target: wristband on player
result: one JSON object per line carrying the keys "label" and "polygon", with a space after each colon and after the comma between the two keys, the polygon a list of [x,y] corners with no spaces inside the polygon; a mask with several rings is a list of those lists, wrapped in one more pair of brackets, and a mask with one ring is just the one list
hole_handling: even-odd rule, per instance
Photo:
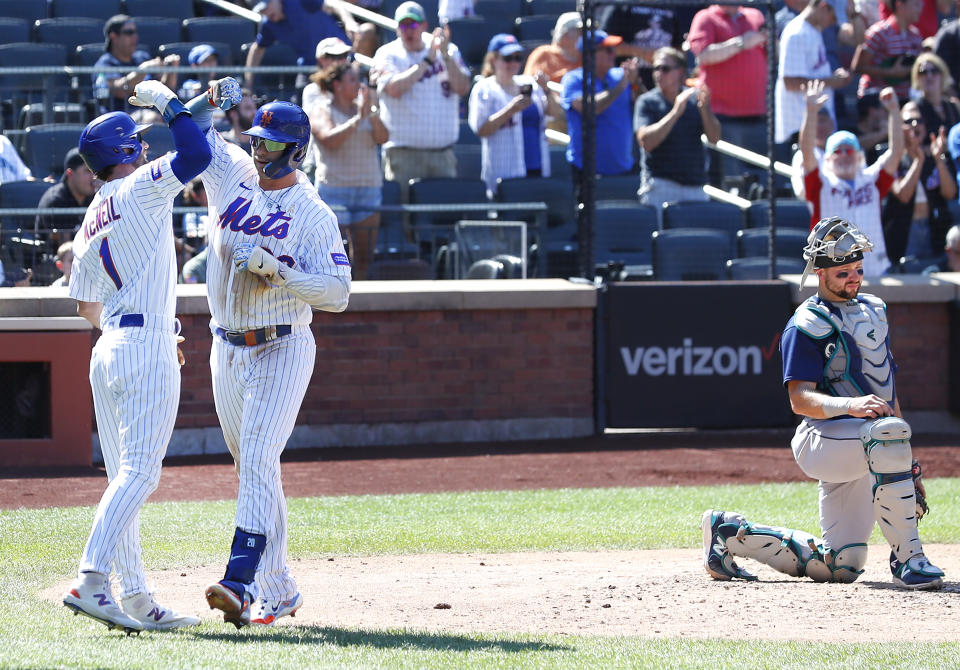
{"label": "wristband on player", "polygon": [[829,396],[825,396],[820,404],[825,417],[830,418],[847,414],[849,413],[850,398],[845,398]]}
{"label": "wristband on player", "polygon": [[169,125],[175,118],[181,114],[191,115],[191,113],[179,99],[173,97],[167,104],[162,113],[164,121]]}

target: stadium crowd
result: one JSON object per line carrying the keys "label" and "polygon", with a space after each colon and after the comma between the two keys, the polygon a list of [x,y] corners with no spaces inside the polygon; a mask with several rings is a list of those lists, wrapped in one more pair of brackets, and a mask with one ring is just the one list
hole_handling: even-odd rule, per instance
{"label": "stadium crowd", "polygon": [[[198,94],[232,64],[310,66],[313,74],[237,74],[244,86],[244,103],[215,120],[227,140],[249,148],[245,134],[260,103],[279,98],[301,104],[312,120],[311,148],[301,167],[338,215],[357,278],[389,278],[397,264],[419,267],[420,277],[451,276],[435,260],[451,249],[451,233],[422,235],[424,216],[399,215],[384,205],[513,201],[544,201],[549,209],[549,225],[535,231],[532,254],[539,277],[573,274],[560,257],[576,252],[576,217],[583,160],[582,122],[584,81],[582,25],[572,0],[356,1],[357,5],[396,21],[395,31],[357,20],[349,11],[324,7],[322,0],[233,1],[260,14],[259,24],[190,0],[170,3],[186,20],[136,15],[134,0],[91,0],[87,17],[58,16],[55,0],[35,0],[44,13],[24,18],[23,40],[0,46],[0,67],[15,67],[28,46],[58,47],[68,64],[97,66],[92,76],[59,81],[53,109],[43,110],[42,86],[27,87],[17,75],[0,76],[4,135],[0,139],[0,207],[84,207],[100,185],[73,151],[68,131],[47,138],[43,119],[79,125],[106,111],[125,110],[142,123],[157,123],[145,135],[154,154],[172,148],[155,114],[131,107],[126,99],[137,82],[155,75],[186,100]],[[626,215],[654,212],[651,226],[619,227],[620,246],[635,249],[636,278],[660,277],[650,235],[674,227],[710,227],[710,209],[683,223],[666,213],[676,202],[709,201],[705,185],[725,191],[750,205],[727,229],[730,245],[717,257],[724,261],[750,256],[742,229],[766,226],[752,221],[753,202],[767,197],[765,173],[731,156],[704,150],[700,134],[766,155],[767,88],[774,87],[775,159],[792,164],[794,174],[775,183],[786,213],[805,201],[810,205],[793,232],[828,214],[856,217],[885,251],[872,273],[953,270],[959,245],[956,167],[960,158],[960,101],[954,75],[960,71],[957,0],[787,0],[769,18],[759,9],[716,5],[699,8],[612,5],[601,8],[594,37],[598,200],[606,202],[597,219],[618,208]],[[2,254],[5,285],[51,284],[69,281],[69,244],[78,216],[3,217]],[[175,217],[183,282],[204,281],[206,214],[192,212]],[[190,184],[177,205],[205,207],[202,182]],[[444,199],[434,200],[416,183],[449,179]],[[688,273],[679,278],[732,278],[729,262],[724,269]],[[597,263],[618,260],[598,243]],[[149,71],[162,66],[189,68],[189,74]],[[559,185],[565,197],[554,200],[545,184]],[[776,80],[768,83],[770,57],[776,60]],[[775,31],[776,54],[768,54],[769,32]],[[101,43],[88,42],[91,28],[103,35]]]}

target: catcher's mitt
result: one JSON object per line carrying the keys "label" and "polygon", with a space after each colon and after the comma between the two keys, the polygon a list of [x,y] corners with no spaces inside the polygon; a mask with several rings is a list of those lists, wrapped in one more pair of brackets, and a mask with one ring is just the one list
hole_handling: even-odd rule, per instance
{"label": "catcher's mitt", "polygon": [[916,516],[918,524],[925,514],[929,513],[929,507],[926,501],[926,495],[925,488],[922,482],[922,470],[918,461],[915,458],[912,463],[912,468],[911,472],[915,488],[916,508]]}

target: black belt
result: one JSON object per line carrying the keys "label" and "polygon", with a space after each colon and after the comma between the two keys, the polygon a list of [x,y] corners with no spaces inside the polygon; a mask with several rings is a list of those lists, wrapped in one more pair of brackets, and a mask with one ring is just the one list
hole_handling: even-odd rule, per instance
{"label": "black belt", "polygon": [[216,335],[232,345],[241,346],[253,346],[267,342],[288,335],[293,331],[291,325],[276,325],[248,331],[230,331],[218,326],[215,330]]}

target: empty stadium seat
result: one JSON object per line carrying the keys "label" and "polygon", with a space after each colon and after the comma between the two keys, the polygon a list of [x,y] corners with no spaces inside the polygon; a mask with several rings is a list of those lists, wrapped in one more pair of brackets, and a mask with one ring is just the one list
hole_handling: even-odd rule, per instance
{"label": "empty stadium seat", "polygon": [[125,0],[125,13],[134,18],[146,16],[175,18],[181,20],[194,15],[194,0],[164,0],[160,3],[155,0]]}
{"label": "empty stadium seat", "polygon": [[715,201],[684,201],[665,203],[661,212],[662,229],[674,229],[691,227],[713,229],[721,231],[728,237],[728,252],[724,259],[735,257],[736,237],[737,231],[744,227],[744,219],[743,210],[732,204]]}
{"label": "empty stadium seat", "polygon": [[566,180],[572,186],[572,174],[571,165],[566,158],[566,147],[551,145],[549,148],[549,152],[551,168],[551,177]]}
{"label": "empty stadium seat", "polygon": [[527,15],[550,15],[555,17],[562,13],[577,11],[577,5],[576,0],[526,0],[524,13]]}
{"label": "empty stadium seat", "polygon": [[[52,107],[52,116],[51,123],[64,124],[62,123],[82,124],[86,122],[88,113],[84,105],[80,103],[54,103]],[[42,124],[43,120],[44,103],[31,103],[22,107],[19,113],[17,125],[21,129]]]}
{"label": "empty stadium seat", "polygon": [[[180,21],[174,18],[164,17],[141,17],[133,18],[137,28],[139,48],[149,52],[153,56],[157,55],[159,45],[181,41],[182,30]],[[186,60],[181,65],[187,66]]]}
{"label": "empty stadium seat", "polygon": [[[240,62],[242,45],[254,41],[257,30],[257,24],[245,19],[234,17],[196,17],[183,20],[182,24],[185,41],[200,42],[207,42],[214,41],[230,44],[233,62]],[[178,39],[168,39],[163,42],[174,42]]]}
{"label": "empty stadium seat", "polygon": [[23,140],[22,156],[24,161],[30,168],[34,176],[39,179],[51,174],[58,176],[63,172],[63,164],[64,156],[70,148],[77,146],[80,134],[84,128],[84,124],[42,124],[26,128]]}
{"label": "empty stadium seat", "polygon": [[50,17],[81,17],[94,18],[100,20],[102,26],[105,21],[112,16],[122,13],[120,0],[49,0]]}
{"label": "empty stadium seat", "polygon": [[655,231],[652,235],[654,280],[662,281],[718,280],[726,277],[726,262],[729,258],[728,241],[727,235],[724,231],[700,228],[678,228],[674,229]]}
{"label": "empty stadium seat", "polygon": [[638,199],[638,192],[643,178],[638,174],[625,174],[627,175],[603,176],[598,175],[595,184],[595,195],[597,201],[610,200],[630,201]]}
{"label": "empty stadium seat", "polygon": [[521,16],[516,18],[514,32],[518,39],[523,42],[533,40],[548,42],[551,40],[551,35],[557,19],[556,15],[539,15],[535,16]]}
{"label": "empty stadium seat", "polygon": [[536,237],[536,242],[530,247],[530,261],[531,271],[530,276],[541,277],[552,277],[565,278],[579,275],[579,246],[577,238],[577,226],[575,222],[570,222],[561,226],[553,227],[548,227],[546,231],[540,231]]}
{"label": "empty stadium seat", "polygon": [[[738,257],[769,256],[769,228],[749,228],[738,231],[737,236],[737,243]],[[775,252],[777,256],[793,258],[801,258],[803,249],[806,245],[808,232],[792,228],[777,228],[775,236]]]}
{"label": "empty stadium seat", "polygon": [[[764,280],[769,278],[770,261],[768,257],[747,257],[728,260],[726,264],[727,278],[733,280]],[[776,271],[778,276],[784,274],[802,274],[806,262],[795,258],[777,257],[776,262]]]}
{"label": "empty stadium seat", "polygon": [[103,38],[103,22],[97,19],[87,18],[62,17],[37,20],[34,27],[38,42],[49,44],[61,44],[65,46],[68,53],[73,53],[78,45],[91,43]]}
{"label": "empty stadium seat", "polygon": [[[268,98],[288,98],[295,92],[296,73],[288,72],[286,73],[263,73],[255,75],[254,84],[254,90]],[[277,42],[264,50],[260,66],[292,66],[297,65],[297,54],[291,46],[285,43]],[[241,46],[241,62],[245,63],[248,49],[252,43],[248,43]]]}
{"label": "empty stadium seat", "polygon": [[[468,203],[487,203],[486,188],[484,182],[478,179],[444,178],[411,180],[409,191],[409,204],[435,204],[454,205]],[[436,240],[449,240],[452,235],[452,227],[456,221],[464,218],[463,212],[456,211],[432,213],[416,213],[411,216],[417,239],[425,243],[436,244]],[[482,214],[476,213],[470,215],[478,218]]]}
{"label": "empty stadium seat", "polygon": [[[776,204],[776,228],[793,228],[810,231],[811,214],[807,201],[794,199],[777,199]],[[759,200],[753,202],[746,212],[748,228],[766,228],[770,226],[769,215],[769,202],[765,200]]]}
{"label": "empty stadium seat", "polygon": [[457,176],[461,178],[476,179],[480,179],[482,164],[481,147],[478,145],[466,144],[468,145],[454,144],[453,151],[457,161]]}
{"label": "empty stadium seat", "polygon": [[[9,74],[0,76],[0,98],[3,104],[3,127],[9,127],[15,124],[17,115],[24,104],[43,100],[44,89],[48,86],[53,102],[70,100],[70,79],[64,74],[41,75],[34,74]],[[0,67],[59,66],[66,66],[66,48],[60,44],[26,43],[0,44]]]}
{"label": "empty stadium seat", "polygon": [[[104,52],[104,40],[96,42],[77,45],[74,49],[73,53],[69,55],[72,64],[87,67],[93,67]],[[91,75],[79,75],[80,79],[85,85],[91,82]]]}
{"label": "empty stadium seat", "polygon": [[[42,196],[52,185],[38,180],[39,181],[17,181],[0,184],[0,208],[36,208]],[[4,231],[13,231],[19,229],[33,231],[35,216],[3,216],[2,221],[2,227]]]}
{"label": "empty stadium seat", "polygon": [[[475,72],[479,72],[491,37],[498,32],[491,27],[497,19],[479,16],[451,19],[447,24],[450,31],[450,39],[459,49],[464,62]],[[509,25],[506,19],[500,19],[501,24]]]}
{"label": "empty stadium seat", "polygon": [[3,34],[3,42],[29,42],[30,40],[32,23],[22,18],[0,16],[0,34]]}
{"label": "empty stadium seat", "polygon": [[610,263],[623,263],[624,272],[620,279],[645,278],[652,276],[653,255],[652,250],[652,233],[659,228],[657,211],[652,207],[639,204],[627,204],[605,205],[599,202],[596,211],[594,231],[594,246],[595,264],[597,268],[605,267]]}
{"label": "empty stadium seat", "polygon": [[48,9],[47,0],[0,0],[0,16],[25,19],[31,26],[34,21],[48,17]]}
{"label": "empty stadium seat", "polygon": [[[548,206],[547,217],[547,227],[558,227],[575,222],[576,208],[571,181],[563,178],[521,177],[521,178],[499,179],[496,197],[500,202],[543,202]],[[518,218],[532,223],[536,218],[532,215],[518,215],[510,213],[508,218]]]}
{"label": "empty stadium seat", "polygon": [[474,4],[474,13],[486,18],[495,17],[504,17],[508,18],[512,21],[516,17],[524,13],[525,0],[477,0]]}

